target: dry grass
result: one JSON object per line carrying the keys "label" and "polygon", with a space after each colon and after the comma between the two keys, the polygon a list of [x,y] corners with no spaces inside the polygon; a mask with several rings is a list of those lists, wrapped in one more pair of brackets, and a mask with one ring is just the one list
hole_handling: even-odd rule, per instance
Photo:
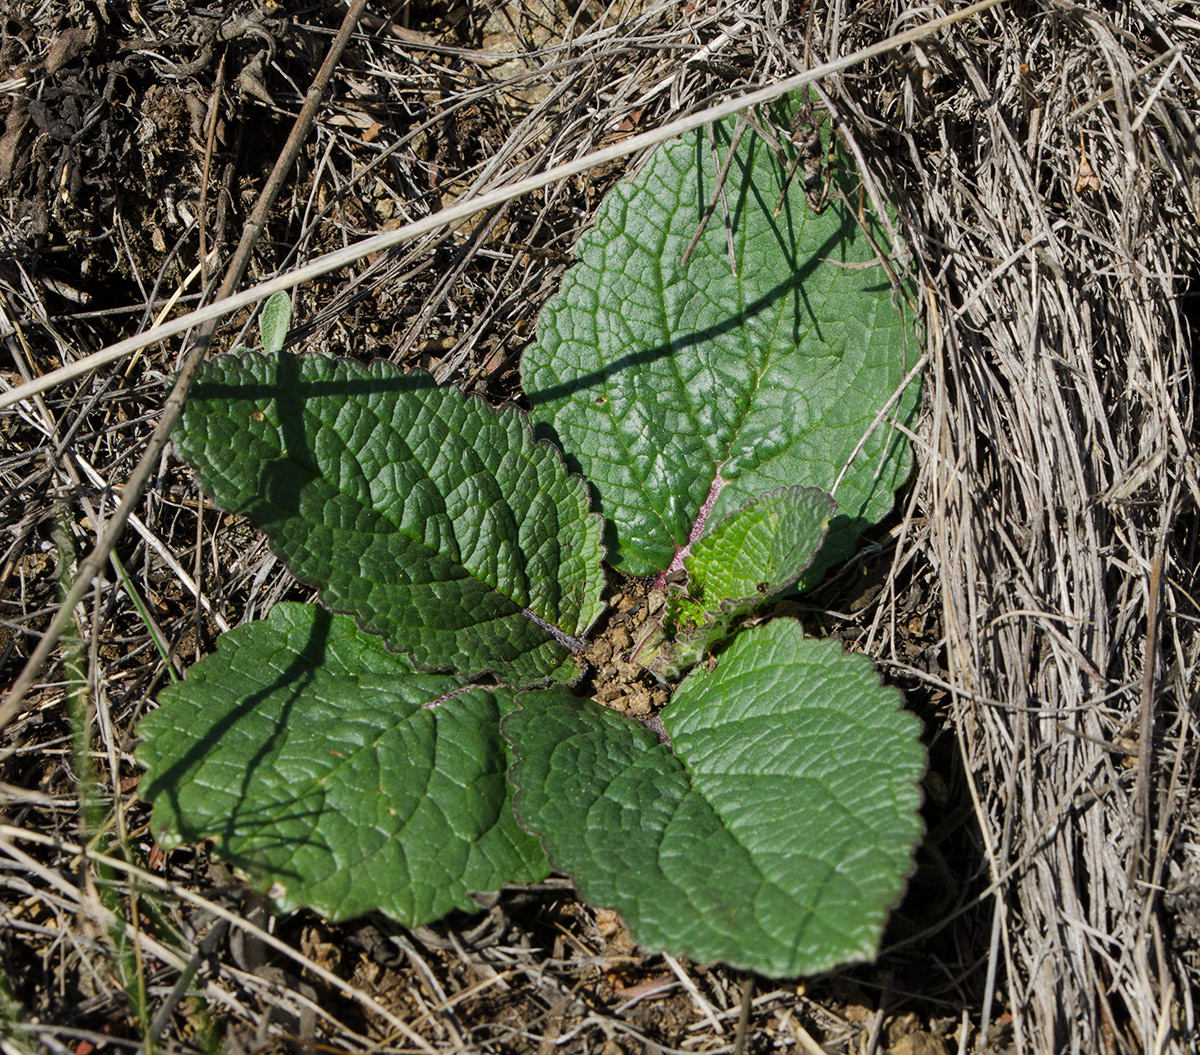
{"label": "dry grass", "polygon": [[995,897],[993,956],[999,959],[1018,1041],[1037,1050],[1170,1050],[1195,1028],[1194,984],[1169,904],[1197,879],[1187,826],[1194,823],[1197,665],[1195,574],[1198,487],[1193,354],[1184,302],[1200,251],[1200,160],[1195,127],[1199,23],[1178,6],[1136,4],[1101,15],[1066,3],[1020,13],[992,12],[888,73],[890,92],[842,90],[834,97],[883,185],[897,189],[907,240],[919,262],[929,306],[931,407],[917,494],[930,523],[926,552],[939,577],[953,694],[952,719],[972,781]]}
{"label": "dry grass", "polygon": [[[1192,597],[1199,502],[1190,295],[1200,260],[1199,11],[1145,0],[1098,12],[1046,0],[1009,4],[821,85],[872,193],[893,200],[925,312],[929,362],[916,479],[896,529],[821,592],[819,620],[890,668],[926,721],[935,774],[922,864],[879,964],[799,986],[759,987],[749,1025],[755,1050],[912,1051],[919,1042],[972,1051],[987,1026],[995,1051],[1186,1051],[1196,1043],[1200,877],[1200,811],[1195,790],[1198,607]],[[558,881],[503,894],[480,916],[409,932],[377,919],[334,928],[304,914],[276,921],[203,851],[161,857],[150,842],[130,754],[136,723],[162,684],[211,650],[220,631],[261,616],[281,597],[308,599],[247,525],[204,506],[185,467],[166,457],[103,580],[98,581],[21,718],[5,729],[0,764],[0,943],[3,1050],[256,1050],[728,1051],[743,984],[737,973],[638,955]],[[207,38],[216,21],[145,0],[103,26],[50,1],[18,3],[27,37],[5,36],[3,54],[26,82],[0,88],[10,132],[20,99],[40,100],[65,121],[68,99],[87,101],[65,140],[35,121],[25,139],[0,138],[0,328],[9,383],[38,375],[129,333],[210,288],[340,16],[335,5],[296,8],[295,23],[239,21],[243,5],[215,2],[239,33]],[[431,9],[410,29],[393,22],[401,5],[378,4],[344,63],[293,188],[276,209],[251,271],[256,279],[608,141],[850,51],[931,16],[895,3],[561,4],[523,0],[507,7]],[[306,348],[421,366],[497,399],[516,396],[515,361],[597,201],[620,167],[563,183],[302,289],[296,311]],[[13,680],[136,460],[170,380],[178,347],[163,347],[0,414],[0,680]],[[120,61],[132,103],[102,106],[105,62]],[[5,161],[7,143],[45,171]]]}

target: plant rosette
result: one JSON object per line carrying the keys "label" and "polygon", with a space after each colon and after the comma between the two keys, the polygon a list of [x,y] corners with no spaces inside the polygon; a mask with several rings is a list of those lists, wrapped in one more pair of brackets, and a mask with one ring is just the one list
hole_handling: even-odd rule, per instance
{"label": "plant rosette", "polygon": [[[790,147],[726,123],[661,147],[639,174],[609,193],[521,363],[530,413],[436,386],[426,374],[283,352],[289,309],[276,300],[261,324],[263,352],[223,355],[204,367],[193,386],[175,442],[215,504],[250,517],[294,574],[319,588],[322,606],[279,604],[266,619],[232,630],[141,723],[139,752],[156,835],[165,846],[205,839],[281,909],[308,906],[335,920],[375,910],[414,926],[475,905],[471,894],[566,871],[589,901],[619,910],[642,945],[788,977],[874,957],[888,912],[901,897],[921,831],[919,782],[925,766],[917,722],[867,659],[805,636],[794,619],[761,619],[761,607],[852,554],[861,533],[889,512],[911,462],[901,426],[912,424],[918,391],[906,382],[913,334],[877,256],[881,226],[858,205],[852,173],[833,167],[824,209],[809,205]],[[654,730],[576,694],[586,648],[604,611],[605,563],[630,576],[653,576],[666,601],[637,641],[632,657],[675,689]],[[785,128],[801,105],[790,99],[772,117]]]}

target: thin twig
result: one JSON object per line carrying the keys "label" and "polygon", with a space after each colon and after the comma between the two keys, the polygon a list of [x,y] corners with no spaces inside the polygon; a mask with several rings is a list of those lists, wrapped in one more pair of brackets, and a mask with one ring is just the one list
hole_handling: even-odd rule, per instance
{"label": "thin twig", "polygon": [[749,1030],[749,1021],[754,991],[754,976],[747,973],[743,975],[742,990],[742,995],[732,1055],[743,1055]]}

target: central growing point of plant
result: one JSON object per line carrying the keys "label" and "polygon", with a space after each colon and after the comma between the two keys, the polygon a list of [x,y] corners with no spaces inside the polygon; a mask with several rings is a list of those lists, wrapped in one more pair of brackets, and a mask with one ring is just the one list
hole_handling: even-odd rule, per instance
{"label": "central growing point of plant", "polygon": [[[917,389],[902,391],[910,333],[876,253],[884,238],[844,170],[833,169],[824,208],[810,205],[791,148],[724,124],[662,147],[640,174],[609,193],[521,363],[531,413],[487,403],[389,366],[283,354],[287,301],[264,310],[263,353],[220,356],[198,376],[176,442],[217,505],[249,515],[295,574],[319,587],[324,607],[280,603],[265,620],[234,629],[142,723],[139,751],[158,838],[166,845],[205,838],[281,908],[309,906],[334,919],[378,909],[412,926],[474,904],[469,894],[567,871],[588,900],[618,909],[643,945],[786,977],[872,956],[912,864],[924,761],[916,723],[865,658],[804,635],[793,619],[744,624],[754,609],[851,554],[860,533],[887,513],[909,468],[909,450],[891,420],[911,420]],[[604,608],[604,560],[627,575],[652,576],[667,598],[629,657],[676,687],[656,732],[571,691]],[[799,104],[792,100],[772,116],[784,128]]]}

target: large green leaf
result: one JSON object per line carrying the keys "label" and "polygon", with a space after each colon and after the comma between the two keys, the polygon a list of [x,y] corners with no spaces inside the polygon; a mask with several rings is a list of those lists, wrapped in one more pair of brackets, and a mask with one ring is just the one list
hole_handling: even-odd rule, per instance
{"label": "large green leaf", "polygon": [[312,605],[278,604],[267,619],[226,633],[217,652],[194,666],[182,683],[162,691],[160,708],[141,721],[137,760],[148,769],[140,793],[154,803],[153,826],[157,840],[167,846],[213,838],[217,855],[233,863],[284,910],[306,905],[335,920],[377,909],[410,926],[429,922],[456,908],[475,908],[467,892],[493,890],[506,882],[536,881],[549,870],[537,841],[517,827],[508,796],[507,753],[497,723],[512,701],[502,692],[467,687],[455,676],[415,673],[405,657],[389,652],[379,638],[359,631],[351,620]]}
{"label": "large green leaf", "polygon": [[426,669],[452,669],[466,678],[490,669],[515,682],[543,680],[561,668],[575,642],[602,610],[601,520],[588,512],[587,485],[567,473],[559,453],[534,439],[522,412],[512,407],[496,410],[453,389],[435,387],[427,374],[401,374],[389,364],[281,355],[221,356],[203,369],[192,388],[176,439],[180,454],[195,465],[202,485],[220,506],[249,515],[296,575],[319,586],[325,604],[347,613]]}
{"label": "large green leaf", "polygon": [[[832,198],[820,212],[809,206],[790,144],[782,157],[749,129],[733,152],[727,183],[686,266],[681,263],[730,154],[734,119],[661,146],[639,175],[612,188],[578,248],[578,259],[539,318],[537,342],[523,354],[522,378],[536,421],[576,460],[596,490],[608,523],[610,562],[633,575],[660,571],[712,521],[781,486],[806,485],[829,491],[850,463],[834,494],[840,511],[808,579],[852,552],[858,532],[887,513],[909,466],[908,444],[886,421],[859,445],[916,360],[911,328],[895,305],[887,271],[873,261],[886,240],[849,171],[838,169],[834,188],[847,191],[851,206]],[[910,423],[918,393],[913,384],[892,410],[898,420]]]}
{"label": "large green leaf", "polygon": [[806,639],[795,621],[777,620],[737,635],[713,671],[696,670],[681,684],[663,717],[670,748],[637,722],[595,705],[583,704],[560,688],[525,694],[501,728],[515,750],[516,811],[523,825],[541,836],[554,868],[569,872],[588,901],[619,910],[640,943],[704,960],[718,959],[775,977],[809,973],[875,956],[887,912],[900,898],[921,830],[919,780],[925,764],[915,717],[900,710],[900,693],[881,684],[868,658],[843,654],[835,641]]}

